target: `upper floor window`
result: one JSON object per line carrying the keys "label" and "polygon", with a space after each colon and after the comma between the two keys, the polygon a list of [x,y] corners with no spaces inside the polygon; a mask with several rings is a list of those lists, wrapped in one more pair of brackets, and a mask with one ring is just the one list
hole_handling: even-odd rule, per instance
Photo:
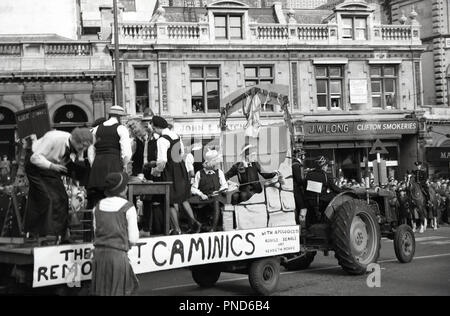
{"label": "upper floor window", "polygon": [[220,96],[219,89],[220,85],[219,66],[193,66],[190,68],[191,96],[192,112],[202,113],[215,112],[219,112],[220,100]]}
{"label": "upper floor window", "polygon": [[224,14],[214,14],[215,28],[215,39],[242,39],[243,37],[242,19],[242,15]]}
{"label": "upper floor window", "polygon": [[343,36],[341,36],[345,39],[362,40],[366,40],[367,38],[367,21],[366,17],[342,17],[342,21],[343,27],[342,26]]}
{"label": "upper floor window", "polygon": [[[259,84],[274,84],[274,77],[273,66],[269,65],[263,65],[261,66],[257,65],[245,66],[245,86],[248,87],[253,86]],[[262,111],[274,111],[275,108],[273,104],[263,103],[262,106]]]}
{"label": "upper floor window", "polygon": [[329,110],[342,108],[343,94],[342,89],[343,75],[343,71],[342,66],[332,65],[334,66],[316,66],[315,71],[316,80],[318,109],[327,109]]}
{"label": "upper floor window", "polygon": [[122,4],[124,8],[124,11],[128,12],[129,11],[136,11],[136,5],[135,1],[137,0],[119,0],[120,2],[120,4]]}
{"label": "upper floor window", "polygon": [[396,67],[392,65],[378,65],[370,67],[371,86],[372,100],[372,107],[376,108],[391,109],[396,108],[397,72]]}
{"label": "upper floor window", "polygon": [[136,97],[136,113],[143,113],[145,109],[149,107],[149,78],[148,71],[149,71],[148,67],[135,67],[134,70],[135,95]]}

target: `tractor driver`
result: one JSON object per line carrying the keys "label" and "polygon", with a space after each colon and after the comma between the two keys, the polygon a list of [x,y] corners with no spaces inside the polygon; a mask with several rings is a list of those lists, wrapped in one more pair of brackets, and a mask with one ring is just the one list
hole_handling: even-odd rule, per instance
{"label": "tractor driver", "polygon": [[308,211],[306,217],[306,225],[309,226],[312,224],[322,221],[322,215],[330,201],[339,193],[343,191],[339,187],[335,185],[332,176],[327,173],[329,161],[323,156],[315,161],[315,169],[307,174],[305,179],[306,185],[305,195]]}

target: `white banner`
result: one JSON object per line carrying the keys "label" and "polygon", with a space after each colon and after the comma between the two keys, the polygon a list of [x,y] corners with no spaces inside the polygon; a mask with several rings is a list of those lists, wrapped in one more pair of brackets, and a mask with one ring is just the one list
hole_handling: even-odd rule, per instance
{"label": "white banner", "polygon": [[[300,248],[300,235],[299,226],[283,226],[257,229],[182,235],[153,237],[139,240],[138,245],[133,247],[128,253],[133,269],[136,274],[152,272],[204,264],[258,258],[298,252]],[[79,281],[90,280],[92,270],[93,244],[81,244],[47,247],[38,247],[34,249],[33,287],[40,287],[67,283],[70,286],[79,286]]]}

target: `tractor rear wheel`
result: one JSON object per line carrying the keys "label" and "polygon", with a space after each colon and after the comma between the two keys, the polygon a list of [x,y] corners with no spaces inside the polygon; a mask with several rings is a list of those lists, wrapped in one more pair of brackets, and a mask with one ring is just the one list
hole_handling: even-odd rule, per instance
{"label": "tractor rear wheel", "polygon": [[208,288],[213,287],[220,277],[221,271],[220,269],[213,265],[203,265],[201,266],[194,266],[191,268],[191,272],[193,279],[200,287],[204,288]]}
{"label": "tractor rear wheel", "polygon": [[307,252],[300,256],[294,259],[292,259],[286,263],[284,265],[285,268],[290,271],[303,270],[309,268],[309,267],[313,261],[315,256],[317,252],[315,251],[311,251],[313,252]]}
{"label": "tractor rear wheel", "polygon": [[368,265],[377,261],[379,256],[381,241],[381,235],[377,217],[364,200],[355,199],[345,202],[339,206],[333,217],[331,238],[336,257],[340,266],[350,274],[358,275],[366,273]]}
{"label": "tractor rear wheel", "polygon": [[395,233],[394,240],[393,239],[395,253],[397,258],[399,262],[403,263],[407,263],[411,262],[414,256],[415,250],[415,237],[413,232],[410,226],[403,224],[398,227]]}
{"label": "tractor rear wheel", "polygon": [[272,257],[268,258],[259,259],[254,261],[250,264],[248,273],[249,277],[249,281],[252,288],[258,295],[270,295],[277,288],[280,276],[280,262],[279,258]]}

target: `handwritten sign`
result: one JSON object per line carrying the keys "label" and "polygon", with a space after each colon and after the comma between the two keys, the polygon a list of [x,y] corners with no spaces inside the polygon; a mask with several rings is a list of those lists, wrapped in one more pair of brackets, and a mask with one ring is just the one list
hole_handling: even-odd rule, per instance
{"label": "handwritten sign", "polygon": [[48,110],[47,105],[43,104],[45,105],[41,105],[25,109],[26,110],[17,111],[16,114],[17,130],[19,138],[24,138],[32,134],[36,134],[37,138],[42,137],[46,132],[50,131],[50,122]]}
{"label": "handwritten sign", "polygon": [[[133,247],[128,254],[134,272],[138,274],[211,263],[224,262],[279,255],[298,252],[300,248],[300,235],[299,226],[283,226],[257,229],[172,236],[163,236],[140,239],[137,246]],[[80,282],[91,278],[94,249],[93,244],[80,244],[76,245],[45,247],[38,247],[34,249],[33,287],[41,287],[67,283],[70,286],[77,286]]]}
{"label": "handwritten sign", "polygon": [[350,85],[350,103],[355,104],[363,104],[367,103],[368,90],[367,87],[367,80],[365,79],[352,79],[349,81]]}
{"label": "handwritten sign", "polygon": [[307,182],[307,189],[305,190],[317,193],[321,193],[322,191],[322,183],[320,182],[309,180]]}

